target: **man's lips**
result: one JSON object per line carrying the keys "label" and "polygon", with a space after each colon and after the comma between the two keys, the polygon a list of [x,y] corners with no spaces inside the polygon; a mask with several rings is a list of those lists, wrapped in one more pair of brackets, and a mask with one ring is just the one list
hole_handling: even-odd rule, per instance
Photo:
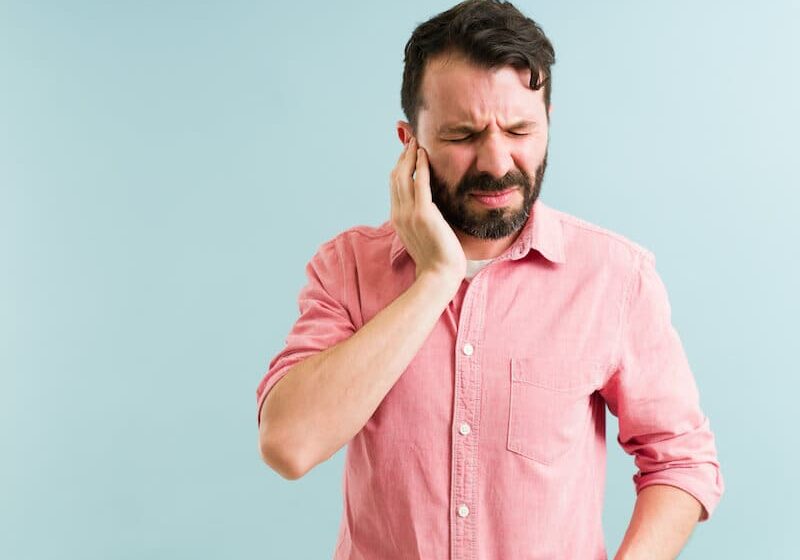
{"label": "man's lips", "polygon": [[472,191],[469,193],[478,196],[501,196],[509,193],[517,189],[513,187],[502,191]]}
{"label": "man's lips", "polygon": [[484,194],[476,192],[470,193],[474,199],[485,206],[492,208],[497,208],[506,206],[511,202],[513,194],[517,189],[512,188],[497,192],[493,192]]}

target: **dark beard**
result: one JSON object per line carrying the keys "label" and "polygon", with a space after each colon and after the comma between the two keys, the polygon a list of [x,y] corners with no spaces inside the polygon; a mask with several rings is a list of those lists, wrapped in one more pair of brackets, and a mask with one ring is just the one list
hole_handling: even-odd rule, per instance
{"label": "dark beard", "polygon": [[[453,228],[480,239],[499,239],[512,235],[525,225],[534,202],[538,198],[547,164],[547,150],[542,162],[536,170],[533,183],[527,173],[516,169],[509,171],[504,177],[497,179],[486,173],[464,176],[455,188],[451,188],[440,179],[432,167],[430,167],[430,184],[433,203],[438,207],[447,223]],[[499,192],[514,186],[519,187],[523,195],[522,205],[516,211],[505,208],[490,208],[477,212],[468,208],[468,201],[472,191]]]}

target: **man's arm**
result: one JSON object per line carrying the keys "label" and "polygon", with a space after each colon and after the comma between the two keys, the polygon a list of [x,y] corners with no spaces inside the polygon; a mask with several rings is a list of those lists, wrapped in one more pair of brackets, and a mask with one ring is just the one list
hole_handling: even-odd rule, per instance
{"label": "man's arm", "polygon": [[456,235],[432,201],[427,154],[411,137],[400,157],[390,179],[392,224],[415,264],[416,281],[406,291],[353,334],[341,297],[334,296],[336,282],[331,280],[332,270],[338,270],[341,261],[329,243],[308,265],[309,281],[300,296],[301,315],[289,336],[290,343],[276,359],[257,393],[262,407],[259,413],[259,439],[262,458],[285,478],[297,478],[331,456],[361,430],[419,350],[460,286],[466,272],[466,257]]}
{"label": "man's arm", "polygon": [[458,288],[452,280],[431,274],[422,274],[409,289],[376,315],[352,336],[334,346],[307,358],[290,369],[268,394],[260,412],[260,446],[263,460],[285,478],[295,479],[334,454],[363,427],[416,354]]}
{"label": "man's arm", "polygon": [[703,506],[690,494],[676,487],[659,484],[653,484],[642,489],[637,496],[632,518],[619,549],[614,560],[671,560],[677,557],[703,513]]}
{"label": "man's arm", "polygon": [[615,370],[600,391],[610,410],[619,420],[618,442],[626,453],[634,456],[638,472],[632,477],[638,496],[630,525],[617,558],[668,558],[674,558],[689,536],[695,523],[707,520],[713,512],[724,489],[713,433],[708,419],[700,407],[698,390],[679,336],[671,322],[671,309],[666,288],[655,268],[655,257],[648,252],[639,256],[627,290]]}

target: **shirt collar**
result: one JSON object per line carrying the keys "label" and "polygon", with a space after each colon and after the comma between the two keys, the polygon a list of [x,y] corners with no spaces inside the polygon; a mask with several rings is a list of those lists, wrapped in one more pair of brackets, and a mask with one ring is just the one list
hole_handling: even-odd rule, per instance
{"label": "shirt collar", "polygon": [[[535,249],[551,262],[560,263],[566,262],[562,223],[555,210],[545,204],[538,198],[533,204],[530,215],[517,239],[498,259],[508,258],[516,261],[526,255],[531,249]],[[399,236],[393,231],[391,249],[391,263],[394,264],[402,254],[407,252]]]}

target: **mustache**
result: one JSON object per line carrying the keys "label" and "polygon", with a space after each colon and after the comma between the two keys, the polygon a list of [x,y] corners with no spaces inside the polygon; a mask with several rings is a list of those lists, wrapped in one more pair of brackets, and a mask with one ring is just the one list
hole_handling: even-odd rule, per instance
{"label": "mustache", "polygon": [[460,195],[466,195],[473,191],[490,192],[499,192],[504,191],[512,187],[518,187],[524,190],[530,188],[530,180],[528,176],[518,170],[508,171],[502,178],[498,179],[486,173],[477,174],[463,177],[456,189],[456,193]]}

